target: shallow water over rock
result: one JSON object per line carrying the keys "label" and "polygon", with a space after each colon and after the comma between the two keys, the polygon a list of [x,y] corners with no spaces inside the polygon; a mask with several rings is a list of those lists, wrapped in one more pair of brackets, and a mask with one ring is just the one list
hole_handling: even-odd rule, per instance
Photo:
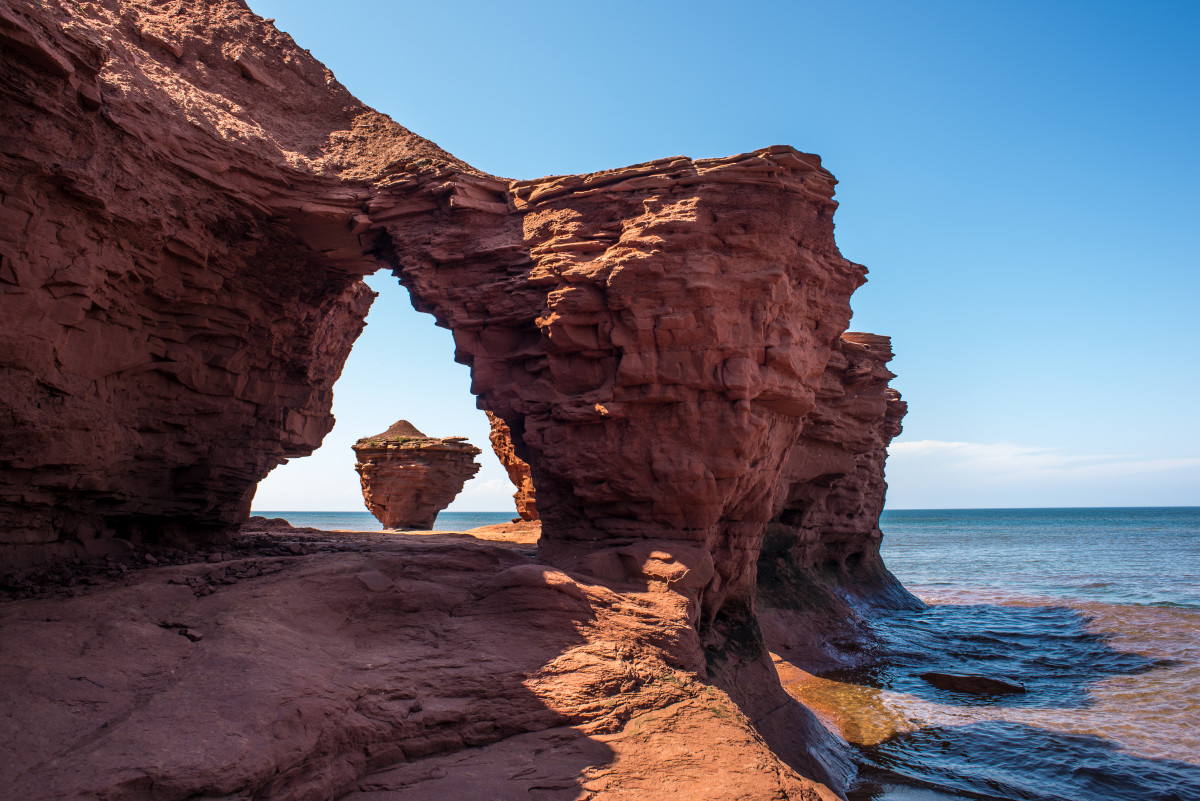
{"label": "shallow water over rock", "polygon": [[[889,613],[873,624],[882,645],[872,664],[795,681],[789,686],[860,750],[863,769],[851,801],[915,801],[946,798],[1097,801],[1115,799],[1177,801],[1200,798],[1200,584],[1193,581],[1200,549],[1200,512],[1184,510],[1061,510],[1030,510],[902,514],[901,525],[884,524],[887,565],[930,607],[926,611]],[[937,689],[919,676],[928,671],[975,674],[1023,684],[1025,694],[979,695]],[[937,584],[913,581],[937,576]]]}

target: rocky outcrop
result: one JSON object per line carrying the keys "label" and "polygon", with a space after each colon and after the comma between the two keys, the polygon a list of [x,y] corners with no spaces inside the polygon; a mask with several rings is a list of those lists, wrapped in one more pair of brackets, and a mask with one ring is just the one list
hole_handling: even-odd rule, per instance
{"label": "rocky outcrop", "polygon": [[[848,298],[865,271],[840,257],[833,240],[833,179],[816,158],[782,146],[724,159],[670,159],[584,176],[512,182],[486,177],[358,103],[293,42],[234,2],[213,2],[203,14],[169,13],[154,3],[128,2],[119,14],[102,6],[6,10],[4,28],[20,81],[7,83],[9,127],[18,132],[5,163],[5,196],[36,210],[51,228],[15,227],[1,245],[18,289],[4,296],[18,323],[4,401],[8,451],[0,461],[7,530],[29,540],[162,535],[164,527],[213,532],[244,518],[255,483],[277,462],[312,449],[330,425],[329,393],[371,297],[358,278],[384,262],[395,268],[417,304],[452,330],[481,406],[504,420],[537,488],[545,559],[615,579],[645,580],[645,543],[662,542],[696,594],[698,624],[711,628],[725,610],[749,609],[758,548],[783,463],[809,412],[831,348],[849,320]],[[96,67],[102,106],[89,112],[71,82],[89,63]],[[75,253],[77,285],[54,266],[69,260]],[[79,42],[105,42],[98,56]]]}
{"label": "rocky outcrop", "polygon": [[879,554],[882,535],[878,525],[885,498],[884,469],[889,442],[900,433],[906,405],[888,383],[894,376],[885,366],[893,357],[889,337],[849,332],[841,337],[822,378],[816,406],[786,464],[775,499],[775,514],[768,528],[758,562],[758,612],[771,650],[809,669],[853,661],[862,648],[864,612],[872,608],[919,609],[924,604],[907,592],[886,568]]}
{"label": "rocky outcrop", "polygon": [[[670,158],[588,175],[511,181],[482,174],[356,101],[312,56],[235,0],[20,4],[0,0],[0,121],[7,133],[0,161],[0,448],[0,558],[13,562],[104,550],[104,544],[221,538],[246,517],[255,486],[276,464],[314,449],[332,424],[331,391],[372,299],[360,278],[384,265],[408,287],[415,305],[454,333],[457,360],[470,365],[477,402],[507,426],[513,457],[527,463],[542,527],[539,561],[502,580],[529,604],[513,608],[537,621],[570,597],[596,611],[610,592],[631,612],[614,639],[590,629],[579,635],[597,652],[624,658],[623,642],[663,640],[662,662],[725,689],[786,763],[837,788],[847,778],[836,741],[781,690],[754,607],[795,611],[813,564],[830,575],[821,584],[853,599],[856,581],[886,581],[868,550],[882,498],[882,453],[903,405],[887,398],[877,341],[841,339],[864,268],[842,258],[833,239],[834,180],[816,157],[782,146],[719,159]],[[441,731],[435,721],[478,698],[477,680],[467,675],[460,693],[434,707],[428,728],[409,730],[406,694],[367,704],[363,729],[385,722],[381,742],[427,737],[405,759],[489,742],[491,728]],[[323,728],[323,710],[275,696],[273,710],[299,704],[274,730],[302,732],[310,758],[368,745],[304,785],[399,763],[397,750],[375,760],[373,738]],[[628,710],[660,709],[646,678],[615,678],[601,670],[567,693],[584,720],[618,689],[641,697]],[[176,781],[182,796],[233,794],[220,765],[198,775],[183,754],[177,779],[151,780],[156,792]],[[263,796],[279,795],[263,777],[309,765],[269,748],[241,785]],[[425,592],[453,618],[466,597],[416,579],[387,609],[406,610]],[[798,566],[765,594],[756,592],[756,572],[783,560]],[[560,718],[523,718],[496,725],[496,737],[558,725]],[[447,627],[411,635],[429,644],[457,636]],[[328,649],[344,660],[352,647],[331,639]],[[771,518],[770,562],[759,556]],[[231,607],[213,612],[219,620],[243,619]],[[533,676],[526,661],[505,675]],[[470,596],[491,597],[477,582]]]}
{"label": "rocky outcrop", "polygon": [[[749,608],[758,543],[768,520],[780,470],[810,410],[832,346],[849,320],[849,295],[862,282],[864,269],[841,258],[832,240],[833,180],[814,157],[783,146],[722,160],[669,159],[600,174],[514,183],[508,197],[517,212],[506,215],[477,212],[447,217],[425,245],[406,249],[400,274],[419,309],[428,310],[454,332],[458,359],[469,364],[479,404],[509,424],[516,454],[530,465],[543,527],[543,558],[615,580],[645,581],[644,552],[663,550],[697,595],[699,624],[710,627],[724,608]],[[385,224],[392,242],[414,242],[409,221]]]}
{"label": "rocky outcrop", "polygon": [[246,518],[257,482],[281,461],[310,453],[332,427],[331,390],[374,295],[359,279],[377,268],[362,211],[368,189],[357,177],[389,163],[463,164],[355,100],[309,53],[237,2],[206,2],[200,7],[152,2],[65,4],[0,2],[0,126],[5,132],[0,169],[0,495],[0,558],[17,562],[90,547],[95,537],[155,538],[217,536]]}
{"label": "rocky outcrop", "polygon": [[[783,467],[813,409],[827,362],[850,316],[849,295],[863,282],[865,269],[841,257],[833,240],[834,180],[817,158],[783,146],[722,159],[670,159],[589,175],[512,183],[491,208],[442,215],[442,224],[421,240],[411,215],[384,224],[391,242],[412,243],[394,257],[415,304],[454,332],[457,359],[470,365],[478,403],[510,426],[515,454],[530,465],[541,523],[540,560],[629,589],[664,584],[684,598],[705,647],[707,677],[728,692],[787,762],[840,787],[842,779],[819,765],[828,735],[811,714],[788,698],[779,683],[754,610],[757,560]],[[385,219],[391,215],[379,197],[374,213]],[[499,213],[505,197],[515,211]]]}
{"label": "rocky outcrop", "polygon": [[489,437],[494,451],[511,481],[517,489],[513,496],[517,512],[522,520],[527,521],[539,520],[536,505],[536,493],[529,466],[526,462],[516,455],[513,445],[511,431],[503,420],[490,412],[487,413],[491,429]]}
{"label": "rocky outcrop", "polygon": [[446,799],[586,798],[611,801],[727,798],[836,800],[833,793],[798,774],[772,753],[728,696],[696,679],[703,657],[683,604],[670,592],[619,593],[534,562],[521,548],[476,542],[461,535],[336,534],[294,530],[239,539],[201,562],[147,568],[80,588],[80,595],[0,604],[0,775],[5,797],[34,801],[85,798],[159,799],[235,798],[442,801]]}
{"label": "rocky outcrop", "polygon": [[407,421],[401,419],[381,434],[360,439],[353,447],[357,460],[355,468],[360,477],[365,505],[386,529],[432,529],[437,515],[447,507],[461,491],[464,483],[478,472],[480,466],[473,458],[482,452],[461,437],[437,438],[427,437]]}

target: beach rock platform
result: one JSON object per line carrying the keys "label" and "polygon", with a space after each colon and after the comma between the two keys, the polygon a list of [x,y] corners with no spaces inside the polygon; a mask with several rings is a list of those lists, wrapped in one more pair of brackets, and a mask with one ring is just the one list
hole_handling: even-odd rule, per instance
{"label": "beach rock platform", "polygon": [[365,505],[386,529],[431,529],[438,513],[444,510],[461,491],[465,482],[476,474],[480,467],[474,457],[482,452],[461,437],[435,438],[427,437],[406,420],[400,420],[380,434],[360,439],[352,446],[357,458],[355,468],[360,477]]}
{"label": "beach rock platform", "polygon": [[[9,795],[32,801],[82,797],[184,799],[228,797],[286,799],[573,799],[783,798],[835,800],[834,793],[780,761],[728,695],[696,678],[703,655],[683,597],[664,584],[609,587],[536,562],[528,545],[484,541],[463,533],[336,533],[286,527],[256,519],[224,549],[161,555],[172,564],[140,563],[73,596],[49,589],[42,597],[0,603],[0,683],[0,777]],[[807,775],[846,771],[836,750],[809,747]]]}

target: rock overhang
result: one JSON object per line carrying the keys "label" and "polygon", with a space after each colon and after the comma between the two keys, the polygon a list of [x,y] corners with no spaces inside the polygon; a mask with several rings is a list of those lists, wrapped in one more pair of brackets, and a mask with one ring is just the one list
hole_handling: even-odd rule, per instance
{"label": "rock overhang", "polygon": [[[409,288],[414,305],[454,332],[457,359],[469,365],[479,405],[504,423],[514,456],[526,461],[543,523],[542,559],[619,583],[642,582],[679,594],[710,652],[709,669],[729,686],[763,666],[754,615],[756,571],[767,523],[795,519],[794,560],[853,557],[854,537],[875,548],[885,442],[898,431],[904,404],[887,392],[882,341],[842,336],[866,268],[842,258],[833,239],[834,179],[815,156],[781,145],[720,159],[669,158],[585,175],[511,181],[481,173],[357,101],[313,57],[237,1],[212,0],[201,13],[139,0],[32,8],[0,0],[0,46],[5,49],[2,121],[15,136],[0,165],[0,304],[13,325],[1,364],[0,554],[11,563],[82,552],[104,538],[218,537],[245,519],[256,482],[285,458],[312,452],[332,426],[331,392],[374,295],[359,279],[386,266]],[[843,485],[816,494],[795,458],[801,447],[834,465]]]}

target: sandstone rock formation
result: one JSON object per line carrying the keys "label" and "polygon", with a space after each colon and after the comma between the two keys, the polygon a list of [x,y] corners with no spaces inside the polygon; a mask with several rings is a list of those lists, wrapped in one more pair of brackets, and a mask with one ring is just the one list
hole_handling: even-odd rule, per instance
{"label": "sandstone rock formation", "polygon": [[446,508],[461,491],[464,483],[478,472],[480,466],[473,458],[482,452],[461,437],[433,438],[426,436],[405,420],[399,420],[383,433],[358,440],[353,449],[357,458],[355,469],[359,474],[366,506],[386,529],[432,529],[437,515]]}
{"label": "sandstone rock formation", "polygon": [[489,439],[497,456],[517,490],[514,494],[514,500],[518,514],[525,521],[539,520],[536,505],[536,493],[529,466],[526,462],[516,455],[513,445],[511,431],[503,420],[490,412],[486,412],[491,428]]}
{"label": "sandstone rock formation", "polygon": [[[837,788],[847,779],[836,740],[782,692],[759,625],[756,603],[815,627],[822,612],[800,602],[893,593],[876,551],[884,449],[904,406],[887,394],[880,341],[842,336],[864,268],[842,258],[833,239],[834,180],[815,156],[781,146],[720,159],[671,158],[588,175],[511,181],[482,174],[358,102],[309,54],[235,0],[21,4],[0,0],[0,120],[7,134],[0,159],[0,506],[0,559],[13,563],[104,550],[106,544],[220,538],[246,518],[256,483],[286,458],[311,453],[331,427],[331,391],[373,296],[360,277],[386,266],[410,289],[414,305],[454,332],[457,359],[469,365],[479,405],[507,425],[513,457],[528,464],[542,530],[536,577],[522,564],[524,585],[603,587],[638,610],[613,644],[591,629],[580,635],[599,651],[620,653],[624,638],[670,641],[662,661],[725,689],[784,762]],[[302,728],[310,757],[345,745],[342,731],[327,733],[303,707],[279,726]],[[217,772],[197,779],[183,759],[180,795],[233,793]],[[572,703],[592,709],[623,683],[599,672]],[[268,748],[254,791],[270,797],[267,771],[303,771]],[[446,751],[481,741],[473,730],[435,741]],[[357,756],[317,783],[367,769]],[[765,567],[783,578],[758,593],[755,574]],[[554,614],[541,592],[521,614]],[[497,726],[498,736],[555,724],[529,724]],[[766,557],[760,558],[764,532],[775,517]],[[446,703],[471,704],[473,689]]]}
{"label": "sandstone rock formation", "polygon": [[97,537],[156,538],[174,532],[189,538],[221,533],[246,518],[257,481],[285,458],[309,454],[331,428],[331,391],[374,295],[358,278],[376,268],[360,211],[367,192],[351,176],[370,169],[355,154],[368,145],[375,162],[460,163],[356,101],[307,52],[237,2],[210,2],[199,8],[153,2],[67,4],[0,1],[0,126],[5,132],[0,171],[0,449],[0,558],[21,560],[61,553]]}
{"label": "sandstone rock formation", "polygon": [[[6,369],[5,529],[23,540],[68,540],[106,534],[159,536],[166,524],[194,533],[243,520],[255,484],[277,461],[312,449],[329,426],[330,387],[360,326],[370,294],[357,279],[383,262],[396,268],[417,304],[454,332],[459,359],[470,364],[480,404],[509,424],[516,454],[532,466],[547,560],[641,581],[637,542],[664,541],[697,593],[699,624],[712,627],[727,607],[740,619],[750,602],[758,545],[783,463],[809,411],[830,350],[849,319],[848,299],[865,270],[839,257],[832,235],[833,179],[816,158],[783,146],[725,159],[671,159],[585,176],[508,183],[482,175],[353,100],[311,57],[235,2],[216,2],[201,16],[134,1],[116,11],[99,6],[6,10],[3,25],[20,81],[8,83],[7,121],[18,134],[5,165],[6,198],[30,208],[1,244],[17,288],[5,296],[20,330]],[[72,242],[82,285],[49,270],[68,259],[60,240],[61,232],[95,232]],[[99,76],[100,110],[80,106],[74,83],[85,73]]]}
{"label": "sandstone rock formation", "polygon": [[923,603],[907,592],[885,567],[879,553],[882,535],[878,525],[885,498],[884,466],[889,442],[901,432],[901,421],[908,407],[888,384],[893,375],[885,366],[893,357],[889,338],[860,332],[843,334],[822,377],[816,406],[785,466],[758,564],[758,610],[771,650],[811,669],[847,660],[838,645],[857,650],[864,608],[922,608]]}
{"label": "sandstone rock formation", "polygon": [[[833,180],[815,158],[783,146],[727,159],[669,159],[588,176],[514,183],[509,195],[515,214],[470,213],[447,217],[427,243],[405,251],[401,276],[419,309],[430,311],[454,333],[459,359],[472,365],[473,390],[483,406],[509,424],[516,454],[530,464],[543,531],[543,558],[614,579],[644,580],[642,543],[661,542],[698,596],[699,624],[713,626],[723,608],[748,609],[759,540],[768,519],[780,469],[808,413],[832,346],[849,320],[849,295],[862,282],[864,269],[841,258],[832,239]],[[414,242],[409,217],[384,225],[393,242]]]}
{"label": "sandstone rock formation", "polygon": [[86,798],[141,799],[255,798],[281,801],[344,798],[356,801],[586,798],[610,801],[674,801],[684,798],[836,800],[833,793],[798,774],[772,753],[728,696],[696,679],[703,656],[678,595],[667,592],[619,593],[536,563],[519,548],[480,543],[459,535],[406,536],[293,531],[273,533],[309,555],[295,557],[286,549],[228,545],[205,562],[146,568],[86,589],[86,594],[0,604],[0,783],[5,798],[39,801]]}

